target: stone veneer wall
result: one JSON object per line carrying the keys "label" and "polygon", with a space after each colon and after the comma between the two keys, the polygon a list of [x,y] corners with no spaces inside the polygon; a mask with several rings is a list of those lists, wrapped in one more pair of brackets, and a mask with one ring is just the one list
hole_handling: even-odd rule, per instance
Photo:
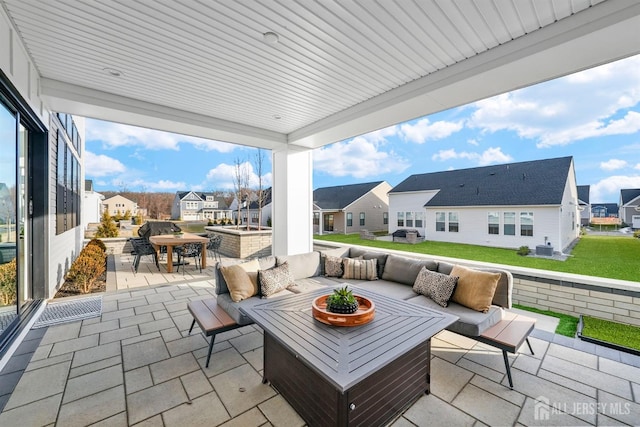
{"label": "stone veneer wall", "polygon": [[607,286],[607,279],[600,279],[602,284],[590,284],[567,280],[536,277],[513,273],[514,280],[513,303],[531,307],[563,313],[578,317],[581,314],[640,326],[640,283],[637,290],[623,289]]}
{"label": "stone veneer wall", "polygon": [[222,242],[219,251],[222,255],[235,258],[251,258],[268,256],[272,254],[272,230],[268,228],[260,230],[239,230],[234,228],[220,227],[204,227],[210,233],[222,235]]}

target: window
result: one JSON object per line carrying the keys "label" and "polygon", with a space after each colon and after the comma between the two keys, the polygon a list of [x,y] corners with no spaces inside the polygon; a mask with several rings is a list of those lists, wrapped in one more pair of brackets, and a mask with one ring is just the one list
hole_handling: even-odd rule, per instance
{"label": "window", "polygon": [[347,212],[346,221],[346,223],[347,227],[351,227],[353,224],[353,216],[351,212]]}
{"label": "window", "polygon": [[258,214],[257,212],[255,213],[251,213],[251,221],[253,224],[257,224],[258,222]]}
{"label": "window", "polygon": [[324,215],[324,230],[327,231],[333,231],[334,229],[334,215],[332,214],[328,214]]}
{"label": "window", "polygon": [[533,212],[520,212],[520,220],[521,236],[533,236]]}
{"label": "window", "polygon": [[515,235],[515,220],[516,216],[515,212],[504,212],[503,216],[504,222],[504,230],[503,234],[506,235]]}
{"label": "window", "polygon": [[449,212],[449,232],[459,232],[458,213],[456,212]]}
{"label": "window", "polygon": [[313,225],[318,226],[319,224],[319,219],[320,215],[319,212],[314,212],[313,215]]}
{"label": "window", "polygon": [[424,223],[424,212],[416,212],[415,215],[415,227],[418,228],[422,228]]}
{"label": "window", "polygon": [[360,226],[365,226],[365,214],[366,213],[362,212],[360,214]]}
{"label": "window", "polygon": [[406,226],[409,227],[413,227],[413,212],[407,212],[405,213],[406,221]]}
{"label": "window", "polygon": [[388,212],[383,212],[383,223],[384,225],[388,225]]}
{"label": "window", "polygon": [[488,215],[488,234],[498,235],[499,233],[499,213],[497,212],[489,212]]}
{"label": "window", "polygon": [[398,227],[404,227],[404,212],[398,212],[397,215],[397,223]]}
{"label": "window", "polygon": [[436,231],[445,231],[445,212],[436,212]]}

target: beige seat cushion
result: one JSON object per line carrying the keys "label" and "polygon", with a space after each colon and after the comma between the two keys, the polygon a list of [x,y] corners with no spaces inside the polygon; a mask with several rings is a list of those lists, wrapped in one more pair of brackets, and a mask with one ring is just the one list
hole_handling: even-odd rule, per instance
{"label": "beige seat cushion", "polygon": [[227,284],[231,298],[234,302],[238,302],[250,297],[258,294],[258,271],[261,267],[257,259],[244,263],[228,266],[221,266],[220,270]]}
{"label": "beige seat cushion", "polygon": [[474,310],[486,313],[489,309],[500,277],[500,273],[493,273],[476,270],[457,265],[455,265],[449,275],[458,277],[457,285],[453,294],[451,300]]}

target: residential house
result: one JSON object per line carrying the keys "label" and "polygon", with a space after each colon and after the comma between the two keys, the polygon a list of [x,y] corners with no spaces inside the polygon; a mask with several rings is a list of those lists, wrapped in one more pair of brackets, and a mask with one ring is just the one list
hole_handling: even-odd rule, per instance
{"label": "residential house", "polygon": [[89,223],[96,223],[100,222],[102,203],[105,199],[104,195],[94,191],[93,182],[92,180],[85,180],[82,210],[81,211],[83,228],[86,230]]}
{"label": "residential house", "polygon": [[108,211],[111,216],[119,215],[123,215],[128,211],[132,217],[137,215],[138,211],[137,203],[120,195],[116,195],[102,201],[102,211],[100,212]]}
{"label": "residential house", "polygon": [[591,212],[592,222],[597,222],[598,219],[615,218],[619,218],[619,207],[617,203],[593,203],[591,207]]}
{"label": "residential house", "polygon": [[573,157],[559,158],[412,175],[393,188],[389,194],[390,234],[398,229],[408,228],[417,229],[427,240],[512,248],[550,244],[557,250],[562,250],[571,244],[579,235],[579,208]]}
{"label": "residential house", "polygon": [[622,221],[630,226],[634,229],[640,229],[640,188],[636,189],[621,189],[619,209],[619,215]]}
{"label": "residential house", "polygon": [[[273,179],[274,255],[305,253],[313,248],[312,204],[313,150],[358,135],[639,53],[636,37],[640,8],[634,1],[572,2],[572,7],[541,7],[534,12],[514,13],[514,2],[459,2],[453,7],[437,8],[442,20],[454,25],[430,26],[434,14],[412,2],[394,2],[363,15],[336,9],[336,13],[320,13],[301,2],[271,2],[259,15],[237,7],[236,2],[186,3],[168,13],[155,2],[114,2],[106,9],[98,2],[46,2],[3,0],[0,9],[0,129],[6,143],[0,151],[2,182],[17,189],[11,196],[17,208],[12,222],[24,224],[24,238],[18,238],[16,252],[30,255],[18,258],[16,270],[23,273],[16,284],[21,299],[11,306],[18,317],[9,330],[0,333],[0,355],[8,342],[26,333],[29,317],[43,300],[52,297],[82,246],[81,191],[87,157],[83,145],[83,116],[242,145],[272,150]],[[333,37],[322,39],[323,60],[309,60],[309,45],[321,41],[313,36],[303,43],[288,39],[287,67],[278,56],[264,53],[279,47],[266,45],[263,35],[277,20],[280,28],[290,28],[310,16]],[[393,17],[410,15],[420,31],[407,31],[381,45],[378,21],[388,25],[389,34],[401,34],[406,24]],[[214,17],[235,16],[216,21],[216,31],[188,31],[198,26],[204,13]],[[30,196],[28,208],[20,209],[23,194]],[[229,50],[227,39],[243,40]],[[216,78],[201,70],[216,68]],[[485,26],[491,21],[491,31],[474,31]],[[268,70],[269,79],[256,78]],[[18,176],[29,176],[19,183]]]}
{"label": "residential house", "polygon": [[580,221],[582,226],[588,226],[591,221],[591,215],[590,192],[590,185],[577,185],[579,212],[580,210]]}
{"label": "residential house", "polygon": [[[259,198],[257,192],[253,192],[250,198],[248,209],[246,208],[246,204],[242,203],[244,207],[241,210],[241,216],[243,224],[245,224],[249,221],[251,225],[257,225],[259,221],[261,226],[271,226],[272,222],[272,190],[270,186],[269,188],[263,190],[262,201],[262,208],[261,213],[259,207]],[[233,218],[237,218],[237,201],[235,198],[232,203],[233,207]]]}
{"label": "residential house", "polygon": [[216,220],[226,218],[231,218],[231,212],[226,203],[223,197],[209,192],[203,192],[185,191],[176,193],[172,204],[171,215],[173,219],[204,221],[202,220]]}
{"label": "residential house", "polygon": [[322,234],[326,232],[347,234],[356,233],[361,230],[378,231],[387,229],[389,214],[388,209],[389,205],[387,193],[392,188],[385,180],[366,183],[317,188],[313,193],[313,231],[317,234]]}

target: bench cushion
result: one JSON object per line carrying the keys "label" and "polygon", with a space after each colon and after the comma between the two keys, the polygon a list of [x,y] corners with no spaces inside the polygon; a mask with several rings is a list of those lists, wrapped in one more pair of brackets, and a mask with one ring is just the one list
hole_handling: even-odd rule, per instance
{"label": "bench cushion", "polygon": [[423,266],[432,271],[436,271],[438,266],[438,262],[431,260],[423,260],[403,257],[391,254],[387,257],[383,273],[381,278],[388,281],[399,282],[412,287],[418,274]]}
{"label": "bench cushion", "polygon": [[350,258],[356,258],[362,256],[362,259],[366,260],[375,259],[377,260],[377,277],[381,278],[383,274],[388,254],[376,252],[366,251],[362,249],[356,248],[351,248],[349,255]]}
{"label": "bench cushion", "polygon": [[412,287],[400,283],[383,280],[369,281],[342,279],[337,279],[339,283],[343,283],[350,284],[373,291],[379,294],[398,299],[404,300],[415,297],[417,294],[413,292]]}
{"label": "bench cushion", "polygon": [[280,265],[287,261],[289,265],[289,270],[294,280],[321,275],[320,253],[316,251],[307,253],[283,256],[277,256],[277,265]]}
{"label": "bench cushion", "polygon": [[499,306],[492,305],[486,313],[479,312],[460,305],[451,301],[445,309],[432,300],[426,297],[419,295],[406,301],[427,307],[434,310],[448,313],[459,317],[459,320],[450,325],[447,330],[464,335],[474,337],[481,335],[486,330],[502,320],[503,311]]}

